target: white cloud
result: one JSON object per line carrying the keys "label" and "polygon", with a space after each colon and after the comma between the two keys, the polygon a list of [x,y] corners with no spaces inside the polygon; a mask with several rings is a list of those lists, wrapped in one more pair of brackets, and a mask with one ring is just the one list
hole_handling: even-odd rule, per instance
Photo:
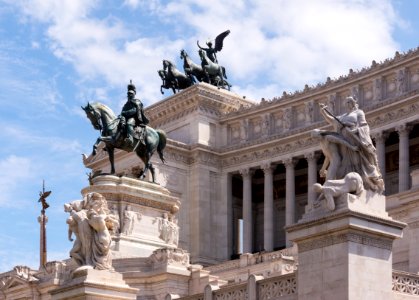
{"label": "white cloud", "polygon": [[[379,60],[392,55],[398,46],[391,35],[394,27],[398,25],[397,17],[389,1],[333,1],[329,0],[319,1],[242,1],[225,3],[225,1],[199,1],[186,0],[169,4],[160,12],[183,20],[198,31],[198,35],[204,39],[208,33],[214,35],[226,29],[231,29],[231,34],[226,39],[224,49],[219,55],[221,62],[228,66],[229,74],[233,73],[237,79],[251,85],[261,76],[267,80],[260,80],[260,86],[271,85],[276,82],[284,86],[295,88],[302,87],[306,82],[311,83],[324,80],[327,76],[338,76],[346,73],[349,68],[356,68],[369,65],[372,59]],[[194,4],[198,9],[190,9]]]}
{"label": "white cloud", "polygon": [[[111,86],[119,86],[132,77],[136,81],[141,97],[155,101],[160,99],[159,91],[160,81],[156,73],[163,58],[172,59],[178,56],[180,49],[187,47],[196,50],[195,40],[204,41],[227,29],[232,33],[226,38],[222,52],[218,55],[220,63],[227,67],[227,73],[237,81],[231,83],[239,90],[254,90],[253,86],[260,89],[255,98],[264,97],[263,91],[277,86],[277,96],[285,89],[301,89],[305,83],[312,84],[319,81],[324,81],[327,76],[335,77],[346,73],[351,68],[358,68],[369,65],[373,59],[378,61],[392,55],[398,47],[392,36],[393,28],[401,24],[389,0],[315,1],[304,0],[288,1],[264,1],[180,0],[175,2],[127,0],[123,4],[133,9],[149,10],[162,26],[170,27],[172,31],[167,33],[163,30],[156,36],[150,37],[147,32],[130,31],[130,25],[114,16],[94,17],[96,8],[100,7],[100,1],[64,1],[58,5],[56,1],[22,1],[26,15],[49,24],[48,33],[55,55],[73,64],[84,81],[102,77]],[[170,40],[166,36],[171,33],[179,35],[185,27],[196,34]]]}

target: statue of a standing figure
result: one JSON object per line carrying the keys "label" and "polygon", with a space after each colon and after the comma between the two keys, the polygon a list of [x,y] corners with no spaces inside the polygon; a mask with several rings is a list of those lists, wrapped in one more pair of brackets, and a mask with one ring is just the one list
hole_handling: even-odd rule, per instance
{"label": "statue of a standing figure", "polygon": [[226,36],[230,34],[230,30],[226,30],[228,31],[223,32],[216,37],[215,40],[215,44],[213,48],[213,44],[211,40],[209,40],[205,43],[207,44],[208,48],[201,47],[199,43],[197,40],[197,44],[200,49],[205,51],[207,56],[213,63],[217,63],[218,65],[218,59],[217,61],[216,53],[222,50],[223,46],[223,41]]}
{"label": "statue of a standing figure", "polygon": [[70,252],[70,256],[74,259],[79,266],[90,266],[98,270],[112,269],[111,262],[111,251],[110,253],[111,236],[110,231],[113,231],[115,226],[118,226],[118,222],[114,216],[109,212],[106,200],[101,194],[93,192],[86,195],[82,201],[76,201],[64,205],[64,210],[71,214],[67,221],[69,227],[68,238],[72,241],[71,234],[74,233],[76,240]]}
{"label": "statue of a standing figure", "polygon": [[335,116],[327,110],[327,106],[320,103],[320,111],[326,121],[334,127],[334,132],[317,130],[314,135],[320,137],[323,151],[326,157],[321,176],[326,177],[326,180],[330,180],[343,179],[349,172],[357,172],[361,177],[363,182],[364,188],[381,194],[384,190],[384,183],[378,165],[376,150],[372,142],[369,132],[369,127],[366,121],[364,112],[359,108],[356,100],[352,97],[347,97],[345,103],[347,112],[339,116]]}

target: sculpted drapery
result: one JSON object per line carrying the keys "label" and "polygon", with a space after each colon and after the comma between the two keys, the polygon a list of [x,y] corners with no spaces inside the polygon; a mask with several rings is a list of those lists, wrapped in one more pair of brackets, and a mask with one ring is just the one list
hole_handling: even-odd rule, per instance
{"label": "sculpted drapery", "polygon": [[118,220],[109,212],[106,200],[101,194],[93,192],[86,195],[83,200],[76,201],[64,205],[65,211],[71,214],[67,221],[69,228],[69,238],[72,242],[71,235],[74,234],[76,238],[73,247],[70,252],[70,256],[74,259],[79,266],[92,266],[93,268],[101,270],[106,269],[111,269],[111,252],[110,254],[111,236],[110,231],[113,231],[114,227],[118,226]]}

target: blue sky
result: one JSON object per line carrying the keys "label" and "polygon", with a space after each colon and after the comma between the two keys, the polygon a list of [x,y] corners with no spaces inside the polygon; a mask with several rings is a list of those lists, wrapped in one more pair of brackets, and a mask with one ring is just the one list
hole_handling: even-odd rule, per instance
{"label": "blue sky", "polygon": [[372,60],[380,61],[393,56],[396,50],[402,52],[419,46],[419,1],[361,0],[228,1],[214,0],[143,1],[139,0],[113,1],[63,0],[0,0],[0,133],[0,213],[0,272],[9,270],[15,265],[38,266],[39,256],[38,193],[42,187],[42,179],[46,179],[46,188],[51,189],[48,230],[48,248],[50,260],[67,258],[72,245],[66,238],[64,203],[80,198],[80,190],[87,185],[87,171],[82,164],[81,153],[89,153],[98,133],[91,126],[80,107],[90,101],[102,101],[118,113],[124,103],[127,84],[131,78],[137,86],[137,93],[147,107],[172,93],[160,94],[161,81],[157,74],[164,58],[175,61],[180,70],[182,65],[179,59],[180,50],[185,49],[194,61],[198,62],[196,40],[202,43],[229,28],[232,33],[225,39],[223,51],[218,54],[220,64],[225,66],[233,92],[256,101],[280,96],[282,92],[303,89],[305,84],[313,85],[326,79],[347,74],[350,68],[357,69],[370,65]]}

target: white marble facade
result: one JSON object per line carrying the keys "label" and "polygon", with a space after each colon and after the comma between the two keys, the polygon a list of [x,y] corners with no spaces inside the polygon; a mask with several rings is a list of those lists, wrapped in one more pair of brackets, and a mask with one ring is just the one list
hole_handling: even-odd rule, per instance
{"label": "white marble facade", "polygon": [[[145,249],[137,260],[133,254],[116,256],[115,269],[124,274],[124,279],[130,287],[139,289],[139,295],[161,299],[174,299],[191,294],[197,295],[194,299],[245,299],[240,297],[254,292],[262,300],[270,295],[284,295],[290,299],[297,299],[297,279],[293,273],[298,258],[295,252],[286,252],[268,257],[272,251],[289,251],[292,242],[284,227],[294,225],[306,213],[307,219],[317,196],[311,187],[317,181],[323,158],[319,143],[311,134],[312,129],[330,129],[320,114],[320,104],[326,104],[332,113],[343,114],[345,98],[354,94],[366,116],[377,151],[378,163],[386,185],[386,206],[389,217],[407,223],[403,238],[395,241],[392,249],[393,267],[397,272],[393,274],[393,291],[403,291],[403,283],[418,280],[413,273],[419,273],[419,252],[416,248],[419,237],[419,174],[419,48],[362,69],[312,87],[307,86],[300,91],[257,103],[236,94],[200,83],[145,109],[153,127],[165,130],[169,138],[165,151],[166,165],[155,159],[157,182],[181,202],[175,220],[162,210],[150,212],[131,201],[117,201],[107,197],[111,210],[120,220],[119,234],[114,239],[115,252],[124,247],[131,254],[128,241],[132,237],[143,242],[143,227],[152,232],[153,247]],[[133,154],[117,151],[115,155],[116,170],[119,175],[134,176],[142,166],[140,160]],[[93,172],[109,172],[107,153],[99,150],[98,155],[86,163]],[[0,274],[0,290],[5,291],[14,288],[11,280]],[[52,271],[45,276],[49,278],[65,269],[57,262]],[[33,279],[34,270],[29,270],[25,273],[26,283]],[[16,270],[8,273],[9,278],[22,278]],[[161,245],[175,250],[156,250]],[[156,285],[148,286],[148,281],[153,279]],[[89,186],[85,192],[95,189]],[[285,265],[291,266],[284,272]],[[389,267],[387,260],[386,273]]]}
{"label": "white marble facade", "polygon": [[[336,114],[344,113],[344,101],[347,96],[356,95],[361,109],[365,112],[377,150],[378,162],[386,184],[386,195],[393,195],[411,189],[410,173],[419,167],[418,158],[408,156],[419,152],[418,122],[419,54],[417,49],[385,61],[313,87],[306,86],[304,90],[256,103],[232,93],[203,84],[196,85],[151,106],[146,109],[153,127],[165,129],[170,139],[165,154],[169,163],[162,165],[159,161],[155,161],[159,182],[182,200],[182,208],[179,213],[179,246],[190,251],[192,262],[206,265],[226,260],[239,253],[239,235],[243,235],[243,252],[270,251],[290,245],[282,226],[294,224],[304,213],[306,204],[311,205],[315,198],[315,193],[307,187],[318,181],[317,175],[322,161],[321,149],[317,140],[310,135],[312,128],[328,129],[320,113],[320,104],[326,104],[329,110]],[[130,174],[133,165],[141,164],[134,156],[123,153],[117,153],[117,173]],[[106,171],[107,159],[104,154],[88,166]],[[238,233],[239,219],[243,222],[242,233]]]}

